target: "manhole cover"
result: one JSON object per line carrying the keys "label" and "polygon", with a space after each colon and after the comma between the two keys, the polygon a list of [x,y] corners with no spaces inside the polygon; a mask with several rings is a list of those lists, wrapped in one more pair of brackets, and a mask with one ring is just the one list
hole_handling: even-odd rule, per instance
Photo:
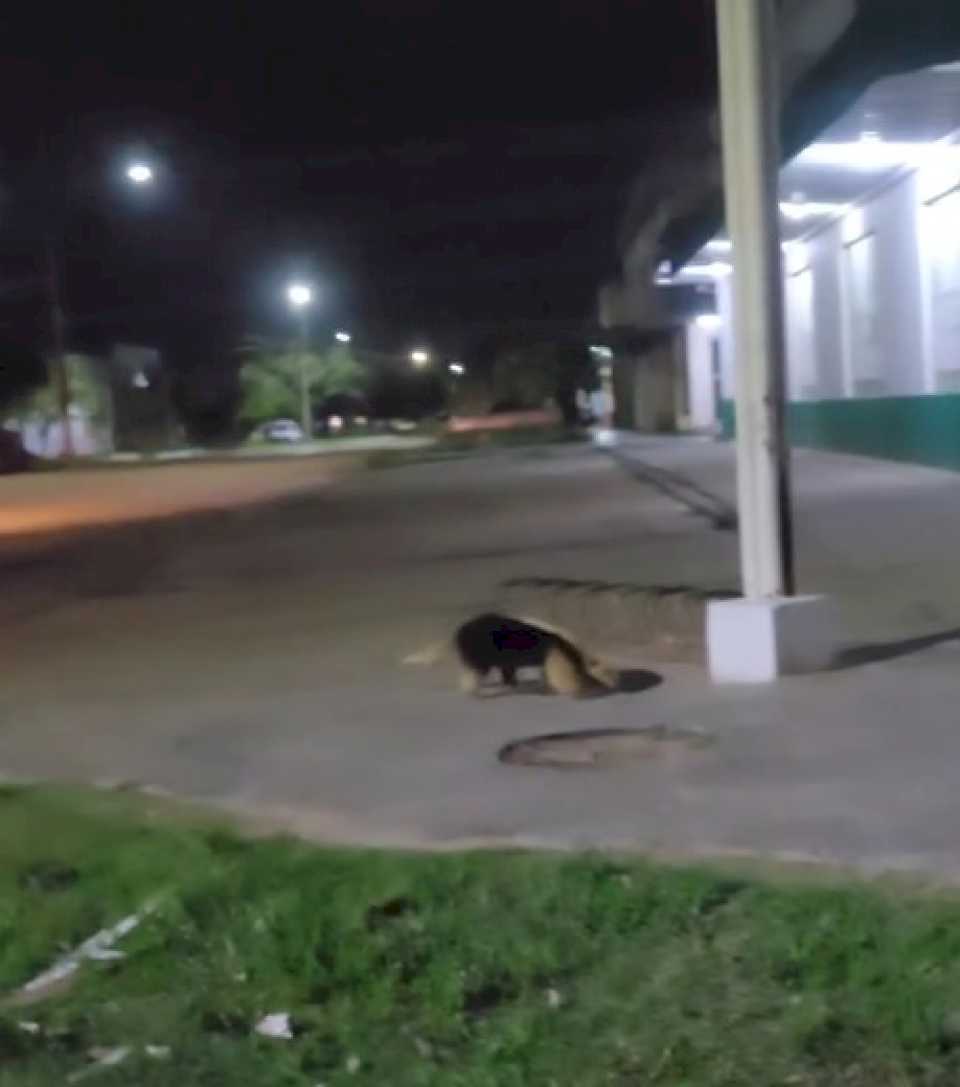
{"label": "manhole cover", "polygon": [[631,729],[599,729],[541,735],[508,743],[498,753],[499,760],[505,764],[563,767],[610,767],[653,758],[671,751],[679,752],[700,750],[713,744],[713,737],[703,730],[674,728],[662,725]]}

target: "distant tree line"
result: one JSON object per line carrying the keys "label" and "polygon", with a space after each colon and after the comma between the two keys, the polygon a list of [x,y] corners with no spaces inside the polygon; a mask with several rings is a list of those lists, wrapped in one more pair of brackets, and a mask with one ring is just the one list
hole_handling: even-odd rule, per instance
{"label": "distant tree line", "polygon": [[[505,334],[481,342],[464,357],[465,375],[451,376],[441,360],[422,370],[413,369],[402,357],[368,356],[338,342],[325,349],[310,347],[304,356],[301,344],[249,337],[232,357],[213,358],[200,348],[169,368],[169,396],[188,443],[205,445],[238,441],[257,424],[276,417],[300,419],[300,363],[305,364],[312,410],[316,418],[351,407],[351,413],[383,418],[421,418],[445,413],[472,414],[540,408],[552,402],[568,422],[576,421],[576,390],[594,388],[597,380],[589,350],[581,343],[523,339]],[[33,417],[57,417],[57,403],[49,384],[45,360],[39,352],[14,343],[0,341],[0,420],[28,405]],[[93,398],[93,384],[83,367],[70,369],[73,402],[84,407]]]}
{"label": "distant tree line", "polygon": [[557,408],[566,423],[573,425],[578,419],[577,394],[579,389],[591,390],[597,387],[597,376],[594,364],[586,345],[576,342],[528,341],[519,339],[494,341],[481,350],[457,386],[451,409],[462,414],[482,414],[491,412],[539,409],[551,403]]}

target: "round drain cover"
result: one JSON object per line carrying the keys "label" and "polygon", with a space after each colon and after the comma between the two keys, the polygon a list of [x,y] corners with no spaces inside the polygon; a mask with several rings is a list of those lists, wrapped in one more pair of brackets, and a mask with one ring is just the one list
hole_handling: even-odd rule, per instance
{"label": "round drain cover", "polygon": [[585,767],[609,767],[652,758],[671,750],[681,751],[702,749],[712,744],[713,738],[703,730],[671,728],[662,724],[640,728],[600,729],[548,734],[510,742],[499,750],[498,759],[505,764],[578,768]]}

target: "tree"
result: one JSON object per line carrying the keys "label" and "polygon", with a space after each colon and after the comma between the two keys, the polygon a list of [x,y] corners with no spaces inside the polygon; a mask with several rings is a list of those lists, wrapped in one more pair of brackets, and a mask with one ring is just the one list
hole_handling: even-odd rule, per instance
{"label": "tree", "polygon": [[[105,376],[97,370],[97,364],[85,356],[70,353],[64,360],[69,382],[71,408],[80,409],[91,421],[103,425],[109,423],[110,407],[110,395]],[[49,380],[44,384],[13,400],[8,409],[11,415],[17,418],[42,422],[47,429],[62,418],[59,396],[54,382]]]}
{"label": "tree", "polygon": [[5,411],[24,400],[30,391],[42,385],[47,380],[47,370],[43,359],[40,354],[19,344],[3,341],[0,345],[0,411]]}
{"label": "tree", "polygon": [[584,344],[569,343],[560,346],[556,353],[555,390],[555,399],[566,426],[574,426],[578,421],[577,393],[580,389],[591,391],[598,387],[596,371],[589,351]]}
{"label": "tree", "polygon": [[575,425],[578,419],[576,399],[578,389],[593,390],[597,383],[595,368],[586,345],[574,342],[519,341],[500,345],[490,363],[486,378],[492,410],[514,410],[539,409],[552,400],[567,425]]}
{"label": "tree", "polygon": [[219,358],[197,355],[190,359],[190,365],[176,372],[172,394],[174,408],[184,428],[189,445],[209,447],[229,447],[242,439],[243,434],[237,425],[242,395],[237,369]]}
{"label": "tree", "polygon": [[509,410],[541,409],[556,393],[557,359],[555,350],[551,344],[526,344],[516,346],[499,354],[494,361],[491,378],[494,407]]}
{"label": "tree", "polygon": [[331,396],[341,394],[358,395],[366,386],[366,372],[346,344],[337,343],[325,352],[303,348],[297,344],[283,345],[253,337],[240,348],[247,359],[240,371],[242,395],[241,417],[249,424],[255,425],[278,417],[300,418],[301,409],[301,371],[305,369],[309,401],[313,411]]}
{"label": "tree", "polygon": [[449,380],[434,367],[416,370],[408,366],[381,366],[373,373],[369,393],[369,403],[372,414],[377,417],[419,419],[441,412],[447,405]]}

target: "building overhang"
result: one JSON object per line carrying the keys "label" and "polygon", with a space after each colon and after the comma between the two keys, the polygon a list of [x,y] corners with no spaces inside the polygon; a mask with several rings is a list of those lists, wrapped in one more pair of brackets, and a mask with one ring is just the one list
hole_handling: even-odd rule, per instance
{"label": "building overhang", "polygon": [[[871,0],[860,3],[856,16],[836,42],[796,82],[786,99],[781,122],[781,143],[785,162],[793,159],[839,119],[849,114],[872,85],[887,77],[924,70],[932,72],[945,67],[948,71],[960,57],[960,4],[955,0],[924,0],[924,4],[910,6],[908,16],[902,0]],[[722,189],[718,186],[705,195],[695,211],[672,218],[660,235],[660,256],[676,266],[685,265],[720,228],[724,213]]]}
{"label": "building overhang", "polygon": [[[960,185],[960,64],[943,65],[880,80],[867,90],[855,104],[782,167],[780,178],[781,230],[788,269],[799,262],[804,241],[841,220],[854,228],[858,207],[907,173],[917,173],[920,199],[932,200]],[[669,264],[660,282],[712,284],[732,273],[732,252],[729,240],[721,232],[707,241],[684,264]]]}

